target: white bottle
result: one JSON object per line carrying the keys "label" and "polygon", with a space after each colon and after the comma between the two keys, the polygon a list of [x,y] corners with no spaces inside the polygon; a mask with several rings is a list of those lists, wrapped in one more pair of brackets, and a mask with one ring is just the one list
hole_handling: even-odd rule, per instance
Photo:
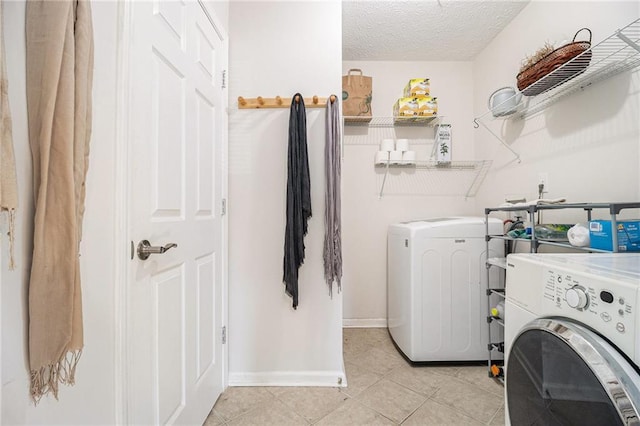
{"label": "white bottle", "polygon": [[504,319],[504,301],[500,301],[496,306],[491,309],[491,315],[496,318]]}

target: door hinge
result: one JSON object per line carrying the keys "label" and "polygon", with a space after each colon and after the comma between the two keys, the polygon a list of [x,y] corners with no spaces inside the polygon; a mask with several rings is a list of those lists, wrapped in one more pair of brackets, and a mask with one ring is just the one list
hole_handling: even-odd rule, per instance
{"label": "door hinge", "polygon": [[222,344],[226,344],[226,338],[227,340],[226,331],[226,326],[223,326],[221,336]]}
{"label": "door hinge", "polygon": [[222,70],[222,81],[221,88],[224,89],[226,88],[226,78],[227,70]]}
{"label": "door hinge", "polygon": [[226,214],[226,200],[224,197],[221,202],[221,214],[224,215]]}

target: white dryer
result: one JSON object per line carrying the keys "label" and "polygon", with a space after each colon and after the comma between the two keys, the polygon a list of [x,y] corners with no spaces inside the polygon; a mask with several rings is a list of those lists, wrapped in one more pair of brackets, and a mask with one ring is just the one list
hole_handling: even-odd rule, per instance
{"label": "white dryer", "polygon": [[505,416],[506,424],[521,425],[640,425],[640,291],[640,254],[515,254],[507,256],[507,270],[505,316]]}
{"label": "white dryer", "polygon": [[[409,360],[419,362],[430,361],[464,361],[487,360],[488,333],[486,321],[489,309],[486,293],[486,247],[485,233],[500,234],[504,231],[501,220],[491,218],[487,228],[484,217],[450,217],[421,220],[390,225],[388,232],[388,275],[387,279],[388,307],[388,326],[390,334],[397,346]],[[490,242],[492,252],[489,257],[502,257],[504,250],[503,242],[495,239]]]}

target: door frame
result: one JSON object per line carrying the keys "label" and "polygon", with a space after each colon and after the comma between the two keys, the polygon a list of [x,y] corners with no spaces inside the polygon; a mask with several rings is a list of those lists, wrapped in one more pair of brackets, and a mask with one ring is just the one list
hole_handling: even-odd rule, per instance
{"label": "door frame", "polygon": [[[129,150],[130,142],[133,143],[131,124],[129,118],[132,90],[130,78],[131,68],[130,62],[132,29],[133,24],[131,2],[118,2],[117,38],[118,42],[116,64],[116,139],[114,144],[115,156],[115,203],[114,207],[115,221],[114,235],[115,239],[114,267],[115,271],[114,299],[115,335],[114,355],[115,371],[114,381],[115,391],[115,424],[127,424],[129,417],[129,401],[131,376],[129,369],[129,355],[128,314],[130,306],[129,289],[131,284],[129,270],[131,261],[135,261],[134,244],[129,231],[129,215],[130,203],[129,180],[131,161]],[[223,88],[223,103],[225,110],[223,117],[223,140],[221,165],[222,169],[222,199],[228,200],[228,107],[228,58],[229,42],[227,32],[207,0],[194,0],[199,4],[215,30],[223,41],[224,50],[228,53],[223,65],[226,72],[226,88]],[[228,212],[221,216],[222,224],[222,283],[221,318],[223,327],[228,325]],[[228,344],[223,344],[221,365],[223,390],[228,386]]]}

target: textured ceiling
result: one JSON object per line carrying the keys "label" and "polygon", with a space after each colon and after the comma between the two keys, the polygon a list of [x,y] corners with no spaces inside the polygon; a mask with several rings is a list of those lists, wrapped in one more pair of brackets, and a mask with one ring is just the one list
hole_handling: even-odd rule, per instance
{"label": "textured ceiling", "polygon": [[343,60],[427,60],[434,61],[471,60],[527,5],[528,0],[511,1],[491,0],[462,1],[456,0],[401,0],[391,1],[345,0],[343,4]]}

